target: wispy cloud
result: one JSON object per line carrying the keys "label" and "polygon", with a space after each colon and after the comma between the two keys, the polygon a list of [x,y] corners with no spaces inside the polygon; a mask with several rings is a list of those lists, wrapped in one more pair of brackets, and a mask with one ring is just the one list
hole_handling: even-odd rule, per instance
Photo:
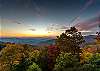
{"label": "wispy cloud", "polygon": [[36,1],[33,0],[32,4],[33,4],[35,11],[34,12],[36,16],[37,17],[39,18],[37,19],[43,19],[47,14],[47,8],[46,10],[43,6],[39,6]]}
{"label": "wispy cloud", "polygon": [[49,31],[63,31],[69,28],[67,27],[69,26],[57,24],[52,24],[48,26],[46,30]]}
{"label": "wispy cloud", "polygon": [[86,9],[93,4],[95,0],[87,0],[87,1],[84,6],[80,9],[78,15],[74,16],[76,17],[72,19],[71,23],[73,23],[79,20],[80,19],[80,15],[83,14]]}
{"label": "wispy cloud", "polygon": [[81,31],[82,35],[91,35],[89,34],[93,35],[97,33],[93,31]]}
{"label": "wispy cloud", "polygon": [[96,27],[100,25],[100,14],[99,16],[91,19],[84,22],[81,22],[75,25],[80,31],[85,30],[89,30]]}
{"label": "wispy cloud", "polygon": [[30,29],[28,30],[35,31],[36,31],[36,29]]}
{"label": "wispy cloud", "polygon": [[2,18],[4,19],[0,19],[0,22],[1,24],[8,23],[20,24],[22,24],[22,23],[16,20],[10,19],[6,19]]}

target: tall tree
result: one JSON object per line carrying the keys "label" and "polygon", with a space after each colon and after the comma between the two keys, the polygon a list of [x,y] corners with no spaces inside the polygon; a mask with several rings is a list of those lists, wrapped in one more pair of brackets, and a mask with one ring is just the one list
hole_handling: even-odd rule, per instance
{"label": "tall tree", "polygon": [[56,46],[60,48],[61,51],[71,53],[74,55],[77,55],[79,58],[80,50],[80,45],[85,41],[80,31],[79,33],[78,31],[75,27],[71,27],[71,28],[67,30],[59,36],[57,36],[56,42]]}

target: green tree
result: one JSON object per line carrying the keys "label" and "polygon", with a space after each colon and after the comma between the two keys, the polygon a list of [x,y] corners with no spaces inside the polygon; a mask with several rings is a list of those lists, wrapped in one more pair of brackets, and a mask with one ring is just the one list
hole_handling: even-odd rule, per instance
{"label": "green tree", "polygon": [[94,54],[92,54],[94,55],[90,58],[89,63],[99,65],[100,67],[100,54],[98,53]]}
{"label": "green tree", "polygon": [[56,71],[62,71],[67,68],[72,68],[76,66],[79,66],[81,64],[77,61],[79,60],[75,57],[75,55],[70,54],[72,53],[67,53],[61,52],[61,55],[60,53],[56,60],[56,63],[54,69]]}
{"label": "green tree", "polygon": [[39,67],[36,63],[32,62],[34,63],[28,67],[27,71],[42,71],[40,67],[39,69]]}
{"label": "green tree", "polygon": [[74,57],[76,56],[69,53],[65,53],[63,52],[60,54],[59,55],[56,60],[56,65],[55,63],[54,71],[99,71],[98,67],[97,69],[95,65],[89,64],[80,64],[80,63],[76,57]]}
{"label": "green tree", "polygon": [[20,62],[19,64],[14,64],[12,68],[12,71],[25,71],[29,68],[27,67],[32,64],[30,61],[25,58],[23,58]]}
{"label": "green tree", "polygon": [[71,27],[71,28],[67,30],[59,36],[57,36],[56,42],[56,46],[60,48],[60,50],[64,52],[71,53],[74,55],[77,55],[79,60],[80,58],[80,54],[81,50],[80,49],[80,45],[85,41],[80,31],[79,33],[78,31],[75,27]]}

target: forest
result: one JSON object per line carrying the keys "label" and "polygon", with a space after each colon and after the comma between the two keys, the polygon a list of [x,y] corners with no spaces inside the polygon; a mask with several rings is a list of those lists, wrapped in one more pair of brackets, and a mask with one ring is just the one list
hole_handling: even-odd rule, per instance
{"label": "forest", "polygon": [[67,30],[63,33],[56,37],[54,45],[44,46],[40,46],[38,47],[26,44],[22,44],[8,43],[0,43],[0,47],[4,47],[0,49],[0,71],[100,71],[100,37],[99,33],[95,39],[94,37],[95,43],[88,44],[84,44],[85,40],[84,41],[84,36],[76,29],[78,28],[72,27],[71,28]]}

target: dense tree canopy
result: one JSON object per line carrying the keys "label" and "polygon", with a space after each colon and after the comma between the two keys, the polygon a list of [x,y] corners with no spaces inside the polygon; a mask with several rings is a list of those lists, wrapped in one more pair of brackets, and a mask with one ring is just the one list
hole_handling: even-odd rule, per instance
{"label": "dense tree canopy", "polygon": [[4,43],[0,44],[0,47],[4,46],[0,52],[0,71],[100,71],[100,56],[99,49],[100,45],[99,43],[95,43],[95,45],[87,44],[83,45],[86,47],[81,48],[81,45],[84,41],[84,39],[80,31],[79,33],[78,31],[75,27],[71,27],[71,28],[67,30],[59,36],[58,35],[55,42],[56,44],[54,45],[34,47],[33,45],[23,44],[8,43]]}
{"label": "dense tree canopy", "polygon": [[57,47],[59,47],[62,52],[72,53],[73,55],[77,55],[77,57],[79,60],[80,62],[80,54],[81,52],[80,45],[85,41],[80,31],[79,33],[78,31],[75,27],[71,27],[71,28],[67,30],[59,36],[57,36],[56,43]]}
{"label": "dense tree canopy", "polygon": [[71,29],[66,30],[66,32],[61,34],[62,35],[58,36],[57,35],[56,44],[62,51],[68,52],[73,54],[81,52],[80,51],[80,43],[81,45],[84,41],[84,39],[82,35],[81,36],[81,32],[77,32],[79,31],[74,27],[69,28]]}

